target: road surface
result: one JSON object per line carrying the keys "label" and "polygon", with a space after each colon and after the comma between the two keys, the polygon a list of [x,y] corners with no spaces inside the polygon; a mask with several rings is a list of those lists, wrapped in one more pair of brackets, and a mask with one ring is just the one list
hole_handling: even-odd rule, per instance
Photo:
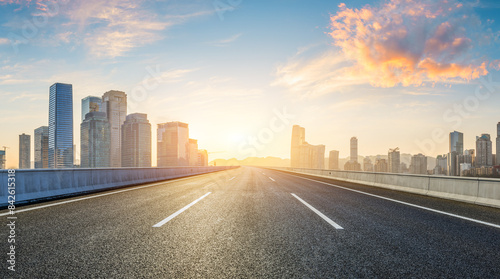
{"label": "road surface", "polygon": [[[5,278],[334,278],[467,278],[500,278],[500,209],[479,206],[364,186],[334,183],[330,180],[254,167],[242,167],[237,169],[127,188],[19,207],[16,216],[16,256],[15,273],[7,269],[8,229],[2,229],[4,263],[0,277]],[[7,216],[4,209],[0,216],[7,222]]]}

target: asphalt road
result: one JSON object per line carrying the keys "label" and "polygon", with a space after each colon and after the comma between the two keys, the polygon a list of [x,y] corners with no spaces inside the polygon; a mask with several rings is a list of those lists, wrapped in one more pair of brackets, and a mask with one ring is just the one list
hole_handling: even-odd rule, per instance
{"label": "asphalt road", "polygon": [[[4,240],[1,278],[413,278],[500,278],[500,209],[479,206],[364,186],[334,183],[330,180],[288,174],[283,172],[258,168],[243,167],[233,170],[100,193],[20,207],[16,222],[16,272],[7,270],[8,230],[4,225],[0,237]],[[2,210],[0,216],[7,224],[7,217]]]}

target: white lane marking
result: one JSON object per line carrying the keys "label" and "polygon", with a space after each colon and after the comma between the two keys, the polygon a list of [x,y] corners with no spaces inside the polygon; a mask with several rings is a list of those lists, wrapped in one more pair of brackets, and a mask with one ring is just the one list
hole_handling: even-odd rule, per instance
{"label": "white lane marking", "polygon": [[270,180],[275,181],[273,178],[269,177]]}
{"label": "white lane marking", "polygon": [[[148,185],[131,188],[106,193],[102,194],[94,195],[81,198],[73,199],[59,202],[55,203],[32,207],[24,209],[21,209],[15,210],[15,214],[28,211],[35,210],[58,205],[75,202],[83,200],[95,198],[114,194],[145,188],[156,186],[164,184],[176,182],[192,178],[194,177],[185,177],[187,178],[182,178],[176,179],[169,181],[160,182]],[[11,215],[10,214],[9,210],[8,212],[2,213],[0,215],[1,216]]]}
{"label": "white lane marking", "polygon": [[332,220],[309,204],[293,193],[290,194],[293,196],[305,205],[314,212],[336,229],[343,229],[343,228]]}
{"label": "white lane marking", "polygon": [[365,192],[344,187],[325,182],[307,178],[299,176],[286,173],[291,176],[298,177],[303,179],[312,181],[324,184],[342,189],[362,194],[382,199],[394,202],[413,207],[433,212],[453,217],[473,222],[493,227],[500,228],[500,225],[479,220],[459,215],[426,207],[418,205],[397,200],[377,195]]}
{"label": "white lane marking", "polygon": [[233,180],[235,177],[233,177],[229,179],[229,181]]}
{"label": "white lane marking", "polygon": [[154,227],[160,227],[174,218],[201,200],[210,194],[212,193],[210,192],[206,193],[206,194],[194,201],[184,207],[171,215],[153,226]]}

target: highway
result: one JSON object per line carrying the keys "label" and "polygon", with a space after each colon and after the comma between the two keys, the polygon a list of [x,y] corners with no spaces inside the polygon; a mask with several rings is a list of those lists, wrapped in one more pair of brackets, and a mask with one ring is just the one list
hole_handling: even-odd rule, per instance
{"label": "highway", "polygon": [[[1,231],[0,239],[4,239],[1,278],[409,278],[500,278],[500,209],[468,204],[365,186],[338,183],[328,179],[288,173],[256,167],[242,167],[232,170],[149,184],[18,207],[16,226],[16,272],[8,271],[6,262],[8,249],[6,225]],[[0,214],[7,224],[6,210],[1,210]]]}

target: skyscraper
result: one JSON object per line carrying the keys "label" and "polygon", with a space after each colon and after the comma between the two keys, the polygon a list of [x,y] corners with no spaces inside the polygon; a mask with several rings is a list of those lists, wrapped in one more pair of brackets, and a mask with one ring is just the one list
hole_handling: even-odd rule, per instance
{"label": "skyscraper", "polygon": [[180,122],[168,122],[166,123],[158,124],[157,135],[157,167],[180,166],[189,166],[189,131],[188,124]]}
{"label": "skyscraper", "polygon": [[492,143],[491,138],[489,134],[483,134],[479,137],[476,137],[476,153],[475,166],[478,167],[486,167],[491,166],[493,165],[492,156]]}
{"label": "skyscraper", "polygon": [[127,96],[124,92],[112,90],[105,93],[102,98],[102,105],[103,109],[102,111],[106,112],[110,127],[110,137],[111,141],[110,148],[110,161],[111,167],[121,167],[121,145],[122,147],[121,139],[122,137],[121,128],[126,119],[127,111]]}
{"label": "skyscraper", "polygon": [[19,135],[19,169],[30,169],[31,160],[30,159],[31,149],[30,151],[31,136],[23,133],[23,134]]}
{"label": "skyscraper", "polygon": [[122,167],[151,167],[151,125],[147,118],[147,114],[140,113],[128,114],[122,128]]}
{"label": "skyscraper", "polygon": [[73,168],[73,93],[71,84],[55,83],[50,87],[49,108],[49,144],[48,162],[49,168]]}
{"label": "skyscraper", "polygon": [[458,176],[460,175],[460,171],[458,167],[457,166],[457,156],[463,154],[464,141],[463,140],[463,133],[455,131],[450,133],[449,138],[449,152],[447,157],[448,163],[447,170],[448,168],[448,175],[453,176]]}
{"label": "skyscraper", "polygon": [[387,172],[388,170],[388,164],[386,160],[378,157],[376,158],[376,162],[374,166],[374,171],[377,172]]}
{"label": "skyscraper", "polygon": [[331,169],[335,170],[339,169],[339,151],[335,150],[333,150],[329,152],[329,169]]}
{"label": "skyscraper", "polygon": [[100,111],[104,111],[106,110],[102,108],[102,98],[94,96],[88,96],[84,98],[83,98],[81,102],[82,107],[81,108],[81,121],[83,122],[85,118],[85,115],[90,112]]}
{"label": "skyscraper", "polygon": [[301,127],[298,125],[294,125],[292,129],[291,151],[291,167],[300,167],[300,146],[304,144],[305,142],[305,128]]}
{"label": "skyscraper", "polygon": [[497,125],[497,129],[496,146],[496,165],[500,165],[500,122],[498,122]]}
{"label": "skyscraper", "polygon": [[34,130],[34,155],[35,159],[34,166],[36,168],[48,168],[48,153],[49,131],[49,126],[42,126]]}
{"label": "skyscraper", "polygon": [[450,132],[449,138],[450,146],[450,153],[454,151],[458,153],[456,154],[459,155],[463,154],[464,147],[463,134],[463,133],[455,131],[451,133]]}
{"label": "skyscraper", "polygon": [[189,139],[189,153],[188,159],[190,167],[191,166],[197,166],[198,164],[198,143],[196,139]]}
{"label": "skyscraper", "polygon": [[87,113],[84,120],[81,124],[81,153],[80,166],[83,168],[95,168],[110,167],[110,126],[105,112],[94,111]]}
{"label": "skyscraper", "polygon": [[399,148],[394,148],[396,149],[389,149],[388,154],[388,172],[393,173],[400,173],[400,166],[401,168],[400,159],[400,153]]}
{"label": "skyscraper", "polygon": [[357,162],[358,158],[358,140],[356,137],[352,137],[350,140],[350,161],[353,162]]}

